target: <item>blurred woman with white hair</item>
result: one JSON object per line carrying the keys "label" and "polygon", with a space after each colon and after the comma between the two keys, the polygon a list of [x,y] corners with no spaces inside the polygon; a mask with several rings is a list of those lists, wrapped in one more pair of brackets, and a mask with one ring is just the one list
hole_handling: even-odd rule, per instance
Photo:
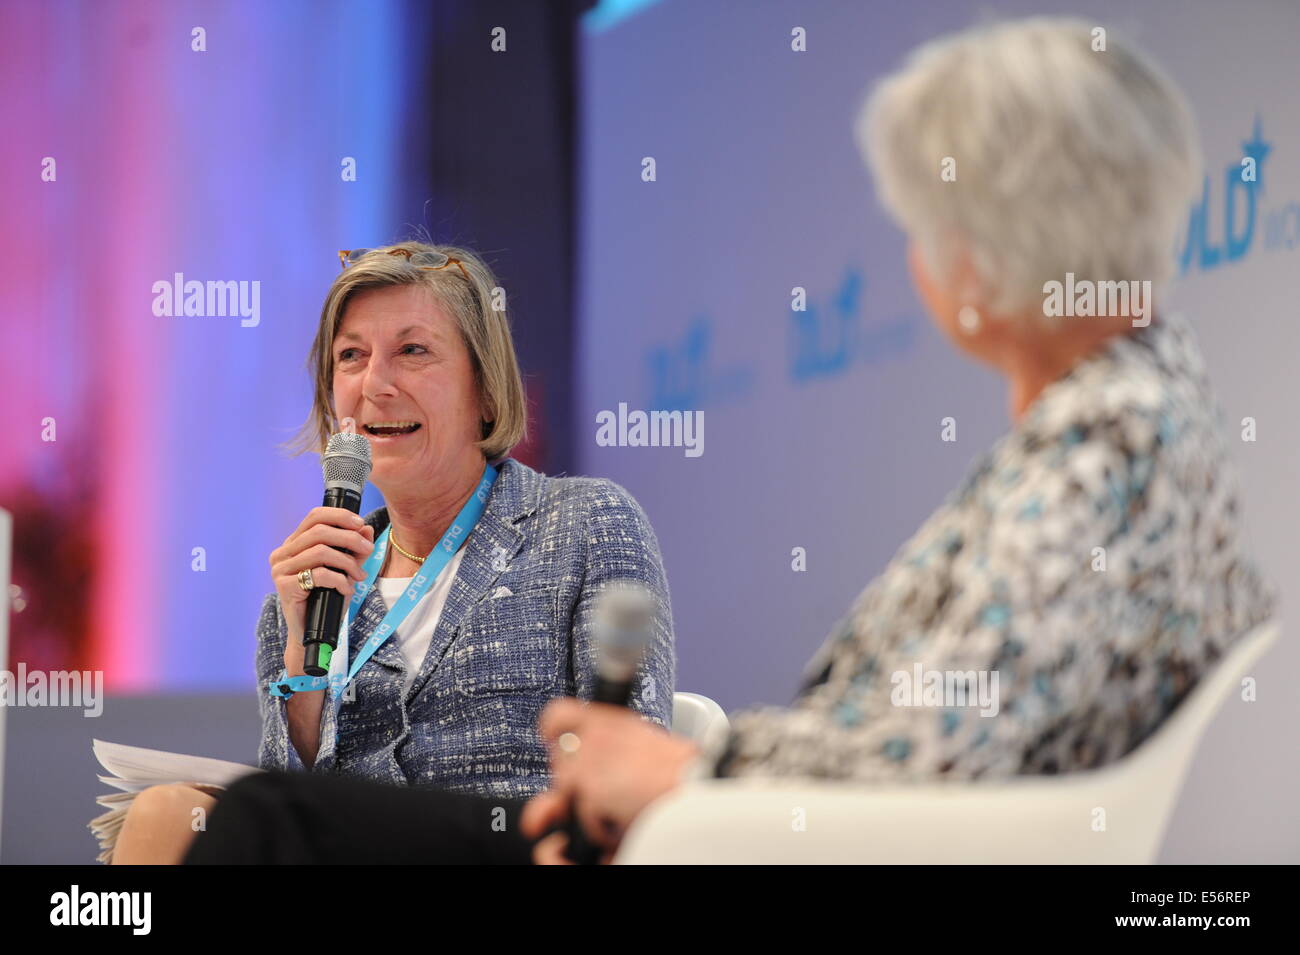
{"label": "blurred woman with white hair", "polygon": [[[1195,123],[1182,94],[1148,57],[1110,37],[1101,50],[1092,23],[1043,17],[979,27],[926,44],[875,88],[854,130],[884,205],[908,235],[911,276],[930,316],[962,354],[990,366],[1006,378],[1012,426],[866,588],[814,658],[796,703],[733,714],[730,734],[696,756],[659,744],[623,716],[556,700],[542,716],[543,737],[572,732],[584,741],[578,756],[559,760],[550,792],[535,798],[524,817],[538,834],[578,798],[592,833],[604,833],[611,849],[636,813],[685,775],[837,778],[867,782],[1062,773],[1102,766],[1127,754],[1155,731],[1237,638],[1273,616],[1276,593],[1241,552],[1239,494],[1193,329],[1162,306],[1180,226],[1202,181]],[[996,674],[996,715],[972,707],[913,705],[921,691],[901,692],[919,663],[923,671]],[[561,835],[540,842],[538,856],[554,861]],[[657,761],[680,771],[636,772],[636,766]]]}
{"label": "blurred woman with white hair", "polygon": [[[1240,550],[1238,497],[1214,400],[1192,330],[1162,305],[1179,227],[1200,181],[1196,127],[1181,93],[1148,59],[1113,40],[1094,50],[1093,26],[1070,20],[1035,19],[982,27],[927,44],[876,87],[855,129],[885,205],[908,235],[911,275],[930,316],[962,354],[989,365],[1006,378],[1012,425],[860,596],[810,664],[804,688],[791,708],[761,708],[733,715],[729,734],[698,749],[613,708],[554,700],[541,715],[541,735],[553,745],[551,790],[533,798],[522,817],[525,833],[536,839],[575,809],[584,829],[610,853],[642,808],[686,779],[701,776],[815,777],[874,782],[1062,773],[1102,766],[1127,754],[1155,731],[1236,639],[1273,615],[1275,596]],[[990,706],[920,705],[921,686],[902,692],[919,665],[923,673],[976,672],[998,680]],[[251,811],[242,821],[244,859],[256,857],[258,839],[280,839],[273,825],[257,826]],[[565,835],[554,831],[536,844],[537,861],[560,861]],[[198,845],[220,860],[219,818]],[[444,836],[432,832],[425,843],[433,858]]]}
{"label": "blurred woman with white hair", "polygon": [[[1103,46],[1089,23],[1047,17],[982,27],[925,45],[874,90],[854,130],[884,205],[908,235],[910,272],[927,311],[960,353],[993,367],[1006,379],[1013,425],[860,597],[810,666],[808,683],[794,708],[742,713],[712,770],[723,775],[800,775],[875,780],[1065,773],[1116,761],[1149,737],[1235,640],[1272,616],[1276,596],[1240,551],[1238,494],[1204,365],[1187,321],[1163,308],[1178,232],[1202,180],[1196,126],[1182,94],[1148,57],[1112,39]],[[897,688],[918,662],[924,672],[981,671],[999,676],[996,716],[961,708],[908,706]]]}

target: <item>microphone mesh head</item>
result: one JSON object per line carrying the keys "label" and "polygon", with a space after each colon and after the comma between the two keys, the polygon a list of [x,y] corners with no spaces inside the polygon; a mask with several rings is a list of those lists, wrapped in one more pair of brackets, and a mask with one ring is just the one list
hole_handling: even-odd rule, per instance
{"label": "microphone mesh head", "polygon": [[372,467],[371,450],[368,440],[363,436],[355,433],[341,432],[331,436],[322,459],[322,469],[326,488],[343,487],[361,494]]}
{"label": "microphone mesh head", "polygon": [[631,678],[654,637],[654,625],[656,610],[654,598],[643,584],[634,580],[613,580],[608,583],[599,597],[594,617],[594,637],[597,671],[603,678],[613,680],[626,680]]}

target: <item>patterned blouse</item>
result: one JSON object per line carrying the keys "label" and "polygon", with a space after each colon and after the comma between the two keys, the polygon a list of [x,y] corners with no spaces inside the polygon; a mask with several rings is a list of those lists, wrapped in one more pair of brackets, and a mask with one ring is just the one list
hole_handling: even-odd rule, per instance
{"label": "patterned blouse", "polygon": [[730,736],[706,748],[705,760],[719,776],[801,776],[881,781],[1061,773],[1100,766],[1126,755],[1154,731],[1236,639],[1274,614],[1275,594],[1240,550],[1238,490],[1218,424],[1221,419],[1192,330],[1182,317],[1168,316],[1108,341],[1041,392],[1015,427],[978,460],[967,477],[862,593],[810,664],[806,683],[792,708],[761,707],[734,716]]}

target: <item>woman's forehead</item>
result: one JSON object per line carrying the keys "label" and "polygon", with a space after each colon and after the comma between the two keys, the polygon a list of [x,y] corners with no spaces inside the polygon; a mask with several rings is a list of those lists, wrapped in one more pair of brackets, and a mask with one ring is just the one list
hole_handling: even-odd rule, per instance
{"label": "woman's forehead", "polygon": [[399,337],[414,331],[423,331],[433,334],[444,334],[455,331],[454,322],[447,311],[427,289],[421,286],[410,285],[362,290],[350,299],[342,317],[335,340],[393,337]]}

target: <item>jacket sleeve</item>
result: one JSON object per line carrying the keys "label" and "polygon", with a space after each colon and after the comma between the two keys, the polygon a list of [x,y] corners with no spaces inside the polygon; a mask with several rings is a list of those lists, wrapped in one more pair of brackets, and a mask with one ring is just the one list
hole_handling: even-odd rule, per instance
{"label": "jacket sleeve", "polygon": [[[1152,460],[1140,449],[1109,441],[1089,441],[1069,447],[1049,446],[1027,458],[1011,489],[1002,493],[1000,480],[980,488],[979,500],[955,501],[950,512],[927,522],[863,594],[817,656],[822,675],[790,708],[763,707],[733,715],[730,733],[705,751],[702,775],[829,778],[873,782],[1013,775],[1034,761],[1047,773],[1058,756],[1087,763],[1090,740],[1127,735],[1123,706],[1106,715],[1097,711],[1114,661],[1133,654],[1136,625],[1125,618],[1130,556],[1137,542],[1128,524],[1139,520],[1146,506],[1145,482]],[[977,694],[981,678],[991,693],[979,696],[979,705],[950,705],[956,697],[926,694],[934,673],[954,674]],[[1096,567],[1097,547],[1110,551],[1110,569]]]}
{"label": "jacket sleeve", "polygon": [[[256,667],[258,683],[257,689],[262,728],[258,757],[259,768],[301,772],[305,767],[289,736],[286,699],[270,695],[267,684],[284,674],[284,655],[287,638],[287,626],[276,593],[272,592],[264,599],[258,624]],[[335,745],[337,706],[325,690],[326,696],[322,710],[319,750],[311,772],[328,772],[333,768]]]}
{"label": "jacket sleeve", "polygon": [[628,491],[613,482],[601,480],[589,487],[590,507],[586,528],[586,556],[583,581],[573,619],[572,644],[577,698],[590,700],[594,694],[596,677],[593,637],[594,612],[601,591],[613,580],[634,580],[645,586],[656,604],[653,639],[634,684],[630,707],[664,728],[670,729],[675,677],[675,652],[670,595],[657,539],[645,513]]}

